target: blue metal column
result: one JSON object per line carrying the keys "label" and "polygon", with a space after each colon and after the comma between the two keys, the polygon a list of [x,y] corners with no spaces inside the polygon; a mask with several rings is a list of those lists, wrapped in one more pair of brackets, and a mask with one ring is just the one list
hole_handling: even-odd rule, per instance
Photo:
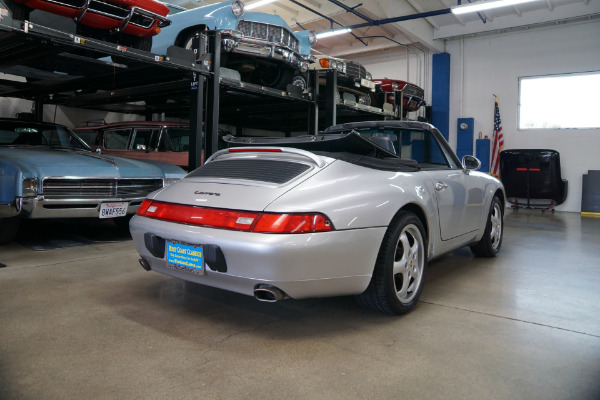
{"label": "blue metal column", "polygon": [[473,155],[473,147],[474,131],[473,127],[474,123],[474,118],[458,118],[457,123],[457,138],[456,153],[459,159],[466,155]]}
{"label": "blue metal column", "polygon": [[442,134],[449,141],[449,129],[450,83],[450,53],[433,54],[432,65],[432,123]]}

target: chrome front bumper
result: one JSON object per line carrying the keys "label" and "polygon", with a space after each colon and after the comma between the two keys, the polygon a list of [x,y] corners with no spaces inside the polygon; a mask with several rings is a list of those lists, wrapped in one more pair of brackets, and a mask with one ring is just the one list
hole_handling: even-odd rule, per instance
{"label": "chrome front bumper", "polygon": [[10,218],[19,215],[22,209],[23,201],[22,197],[17,197],[13,203],[5,204],[0,204],[0,218]]}
{"label": "chrome front bumper", "polygon": [[[132,198],[126,199],[114,198],[92,199],[46,199],[42,196],[27,198],[19,198],[15,204],[4,205],[0,204],[0,217],[9,217],[19,215],[24,218],[34,219],[49,218],[99,218],[100,207],[101,203],[128,202],[127,214],[134,214],[138,209],[144,198]],[[19,209],[16,205],[21,204]]]}
{"label": "chrome front bumper", "polygon": [[276,60],[286,64],[302,72],[308,71],[309,61],[305,57],[281,44],[247,37],[243,35],[240,31],[226,30],[228,31],[221,31],[223,50],[229,52]]}

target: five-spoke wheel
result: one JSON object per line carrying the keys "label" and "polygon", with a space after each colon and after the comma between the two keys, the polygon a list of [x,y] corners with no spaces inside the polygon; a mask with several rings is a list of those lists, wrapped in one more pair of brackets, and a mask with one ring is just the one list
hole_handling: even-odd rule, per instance
{"label": "five-spoke wheel", "polygon": [[379,253],[371,281],[368,287],[358,298],[360,304],[391,314],[403,314],[411,310],[416,304],[423,287],[427,262],[427,251],[425,230],[420,220],[414,213],[407,211],[400,211],[390,225],[384,237]]}

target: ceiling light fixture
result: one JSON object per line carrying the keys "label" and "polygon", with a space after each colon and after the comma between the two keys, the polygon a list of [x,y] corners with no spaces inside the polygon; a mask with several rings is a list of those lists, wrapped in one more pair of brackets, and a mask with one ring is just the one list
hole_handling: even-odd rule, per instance
{"label": "ceiling light fixture", "polygon": [[507,6],[512,6],[520,4],[540,0],[497,0],[495,1],[482,1],[474,3],[461,5],[451,8],[451,12],[457,15],[474,12],[478,12]]}
{"label": "ceiling light fixture", "polygon": [[269,4],[274,2],[278,0],[261,0],[256,2],[245,6],[246,11],[247,10],[251,10],[255,8]]}
{"label": "ceiling light fixture", "polygon": [[322,33],[317,33],[316,37],[319,39],[338,35],[351,32],[351,28],[343,28],[341,29],[337,29],[328,31],[320,32]]}

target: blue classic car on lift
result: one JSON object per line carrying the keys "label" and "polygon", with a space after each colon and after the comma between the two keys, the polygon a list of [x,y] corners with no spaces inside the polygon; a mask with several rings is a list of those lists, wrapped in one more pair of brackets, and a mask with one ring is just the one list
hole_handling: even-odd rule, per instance
{"label": "blue classic car on lift", "polygon": [[9,242],[16,234],[22,218],[40,219],[45,218],[112,218],[119,227],[128,227],[129,218],[135,213],[147,194],[175,182],[186,174],[180,167],[166,163],[135,160],[101,155],[92,151],[83,141],[67,128],[56,124],[31,122],[9,119],[0,119],[0,243]]}
{"label": "blue classic car on lift", "polygon": [[311,46],[317,41],[314,32],[306,30],[294,32],[280,16],[259,12],[245,12],[242,0],[229,1],[208,5],[169,15],[172,23],[153,39],[152,53],[165,54],[168,47],[173,45],[189,49],[192,49],[192,39],[200,32],[207,30],[218,30],[221,35],[221,66],[238,71],[243,81],[280,89],[284,89],[291,83],[306,89],[306,72],[312,59],[310,55]]}

